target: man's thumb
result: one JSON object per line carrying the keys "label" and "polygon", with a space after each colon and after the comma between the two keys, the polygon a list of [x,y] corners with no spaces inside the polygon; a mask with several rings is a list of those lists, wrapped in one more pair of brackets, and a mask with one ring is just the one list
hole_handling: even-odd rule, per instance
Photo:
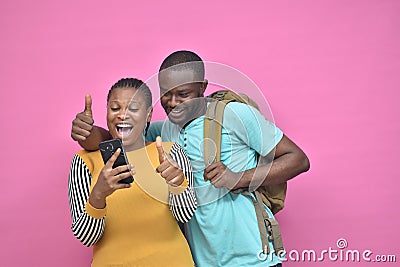
{"label": "man's thumb", "polygon": [[160,164],[164,162],[165,160],[165,155],[162,145],[162,138],[159,136],[157,136],[156,139],[156,147],[158,152],[159,158],[159,160]]}
{"label": "man's thumb", "polygon": [[85,99],[85,109],[84,111],[85,115],[89,116],[89,117],[93,118],[92,111],[92,99],[90,94],[86,94]]}

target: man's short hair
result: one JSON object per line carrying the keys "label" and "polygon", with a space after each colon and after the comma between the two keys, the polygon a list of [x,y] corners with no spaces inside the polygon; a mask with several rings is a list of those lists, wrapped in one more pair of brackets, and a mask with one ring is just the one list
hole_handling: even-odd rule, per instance
{"label": "man's short hair", "polygon": [[204,63],[202,59],[195,53],[191,51],[182,50],[180,51],[176,51],[171,54],[166,58],[165,58],[160,67],[160,72],[169,68],[173,70],[189,69],[194,71],[196,80],[203,81],[205,76]]}

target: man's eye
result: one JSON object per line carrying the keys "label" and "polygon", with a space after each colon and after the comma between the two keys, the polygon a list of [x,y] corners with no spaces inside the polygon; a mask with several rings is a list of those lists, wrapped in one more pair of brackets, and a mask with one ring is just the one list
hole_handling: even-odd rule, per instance
{"label": "man's eye", "polygon": [[110,109],[113,111],[118,111],[120,109],[117,107],[111,107]]}
{"label": "man's eye", "polygon": [[179,93],[179,96],[183,98],[185,98],[189,96],[189,93]]}
{"label": "man's eye", "polygon": [[164,97],[169,97],[171,93],[168,91],[163,91],[165,92],[161,92],[161,96]]}
{"label": "man's eye", "polygon": [[134,112],[136,112],[140,109],[136,108],[129,108],[129,111]]}

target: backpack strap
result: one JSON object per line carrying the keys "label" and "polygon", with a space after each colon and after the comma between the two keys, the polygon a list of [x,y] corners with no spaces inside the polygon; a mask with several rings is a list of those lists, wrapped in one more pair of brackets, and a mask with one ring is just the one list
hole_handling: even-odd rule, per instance
{"label": "backpack strap", "polygon": [[284,251],[284,250],[280,228],[278,222],[273,218],[269,218],[269,216],[265,209],[261,195],[261,193],[257,191],[254,191],[254,195],[248,191],[241,191],[241,193],[250,197],[254,205],[257,219],[260,236],[262,243],[262,248],[261,252],[265,255],[270,254],[269,240],[273,244],[275,255],[281,255]]}
{"label": "backpack strap", "polygon": [[270,218],[267,213],[264,206],[261,193],[259,191],[255,191],[255,193],[257,201],[258,206],[262,213],[262,216],[264,220],[264,227],[266,227],[266,230],[268,234],[268,241],[272,241],[273,245],[276,255],[280,255],[280,253],[284,251],[284,250],[281,233],[280,228],[278,223],[274,218]]}
{"label": "backpack strap", "polygon": [[254,107],[259,110],[257,103],[250,98],[244,94],[237,94],[229,90],[222,90],[215,92],[208,97],[209,103],[207,107],[206,112],[204,123],[204,154],[203,154],[206,167],[216,162],[220,161],[221,147],[221,143],[222,127],[224,111],[227,104],[234,101],[245,103]]}
{"label": "backpack strap", "polygon": [[209,103],[206,112],[204,123],[204,160],[206,167],[216,162],[220,161],[221,147],[222,124],[225,106],[230,102],[234,100],[223,100],[209,99]]}

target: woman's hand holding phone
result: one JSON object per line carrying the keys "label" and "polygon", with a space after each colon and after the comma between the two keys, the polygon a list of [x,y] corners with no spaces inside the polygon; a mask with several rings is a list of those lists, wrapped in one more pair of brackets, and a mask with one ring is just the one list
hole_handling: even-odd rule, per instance
{"label": "woman's hand holding phone", "polygon": [[106,163],[100,173],[97,181],[89,197],[89,203],[95,208],[100,209],[105,208],[106,204],[106,197],[110,195],[115,191],[119,189],[128,188],[132,185],[131,184],[119,183],[120,180],[125,179],[135,174],[134,170],[131,169],[134,167],[132,164],[128,165],[119,166],[113,169],[114,162],[115,162],[121,152],[120,147],[116,151]]}

